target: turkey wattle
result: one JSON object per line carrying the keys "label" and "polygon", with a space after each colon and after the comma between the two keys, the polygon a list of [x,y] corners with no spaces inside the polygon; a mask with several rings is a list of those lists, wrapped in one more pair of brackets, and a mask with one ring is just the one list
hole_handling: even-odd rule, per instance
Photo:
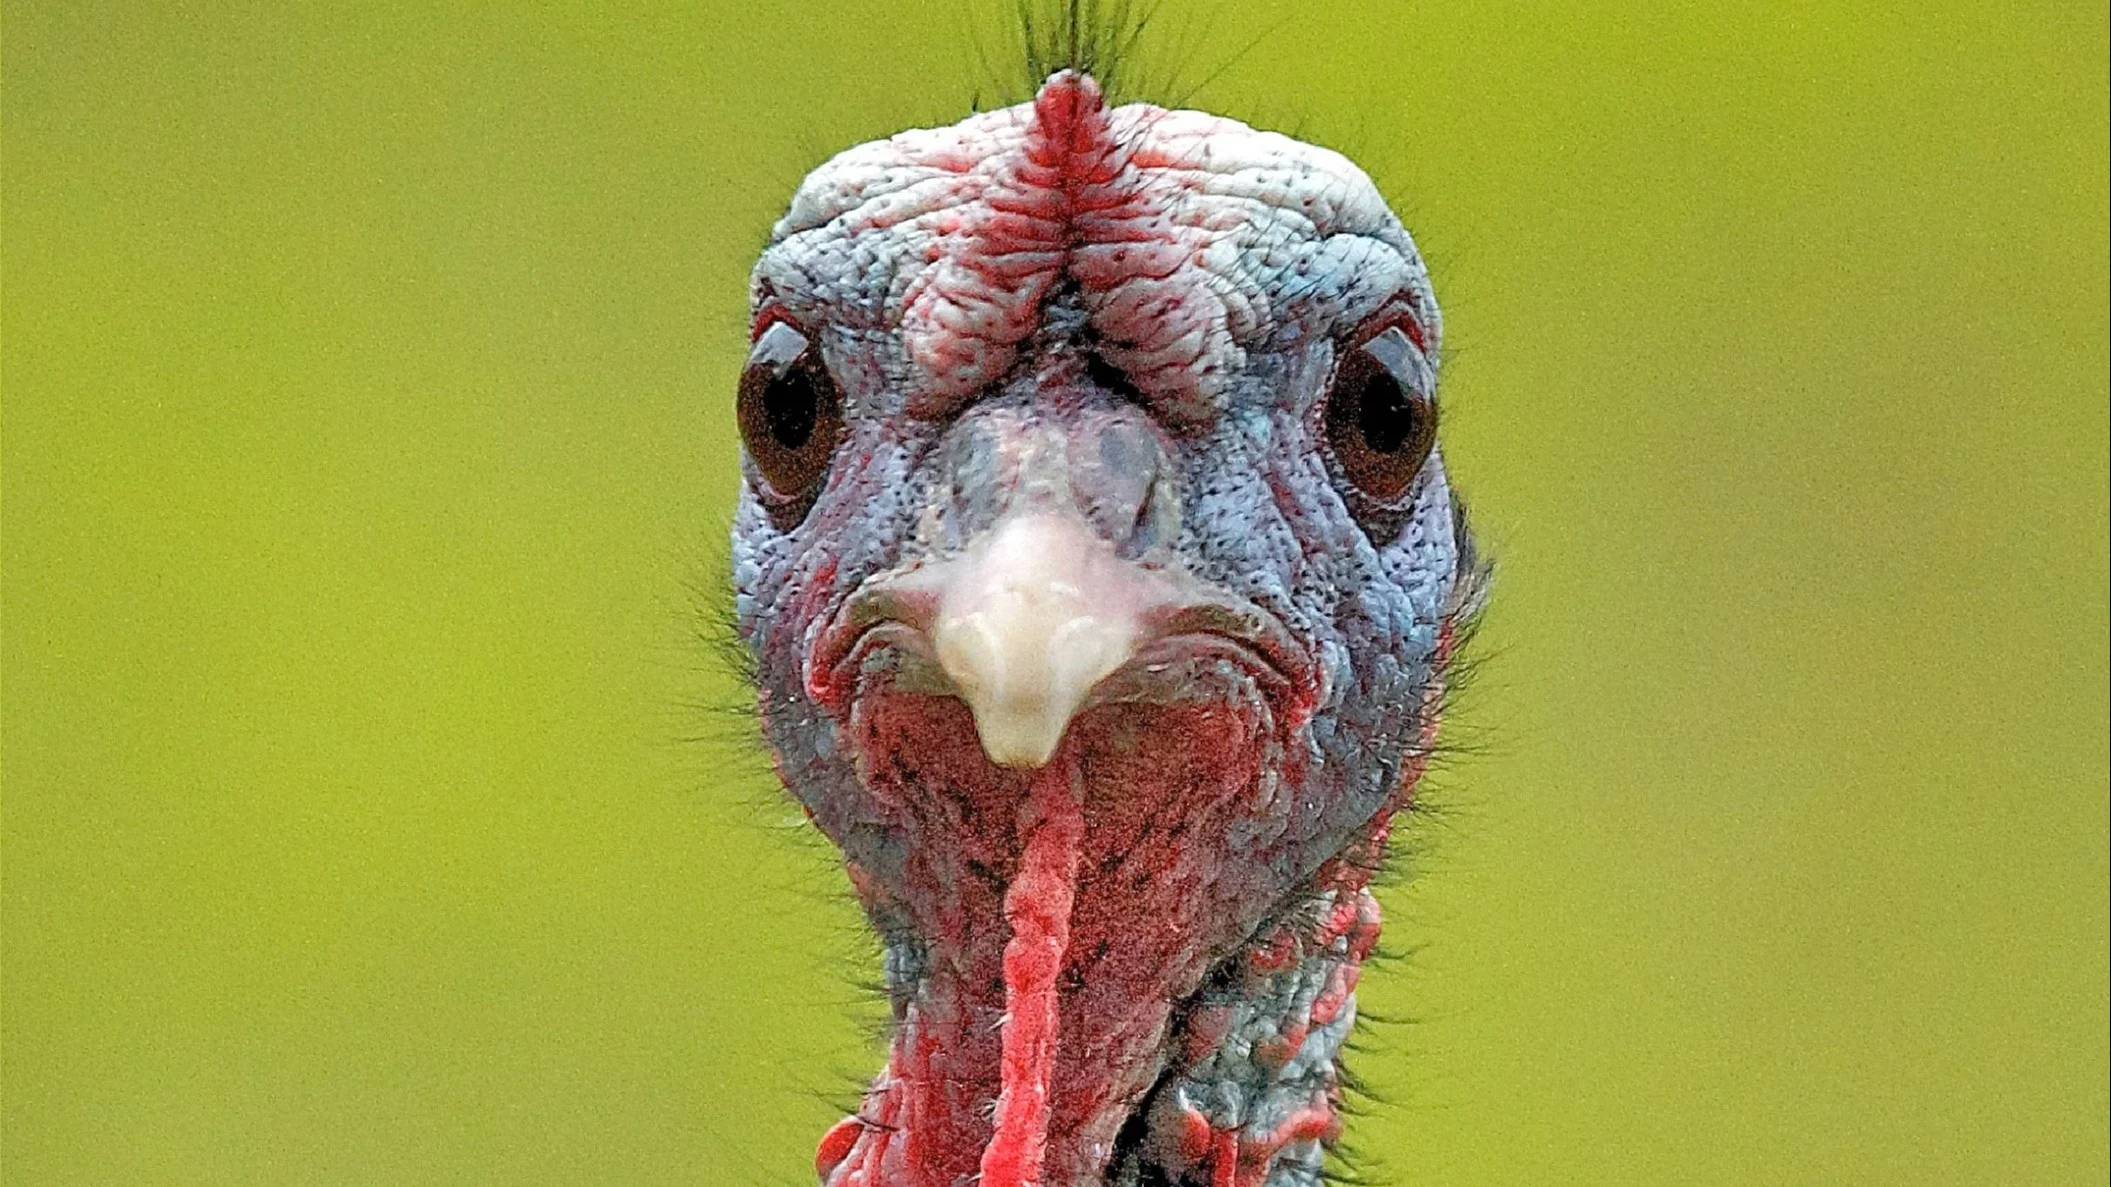
{"label": "turkey wattle", "polygon": [[1366,884],[1429,753],[1451,641],[1479,588],[1479,569],[1435,442],[1439,311],[1415,245],[1362,171],[1341,155],[1201,112],[1107,105],[1092,76],[1064,70],[1026,104],[848,149],[805,179],[752,274],[753,349],[738,392],[746,477],[733,536],[739,628],[755,659],[761,718],[785,785],[836,846],[883,947],[895,1023],[888,1060],[857,1112],[822,1138],[816,1168],[829,1187],[1308,1185],[1340,1131],[1338,1058],[1380,915]]}

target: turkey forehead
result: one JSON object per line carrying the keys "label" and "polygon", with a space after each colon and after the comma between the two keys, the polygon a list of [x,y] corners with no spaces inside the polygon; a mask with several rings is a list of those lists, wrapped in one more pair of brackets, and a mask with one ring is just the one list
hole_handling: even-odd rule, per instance
{"label": "turkey forehead", "polygon": [[864,393],[915,412],[942,415],[1012,371],[1059,289],[1075,290],[1099,351],[1174,423],[1199,423],[1220,409],[1254,353],[1289,350],[1346,332],[1398,294],[1406,293],[1434,339],[1438,324],[1425,270],[1410,238],[1361,169],[1340,154],[1210,114],[1138,105],[1101,109],[1095,84],[1049,88],[1034,102],[978,115],[946,128],[911,131],[846,150],[805,178],[753,274],[755,308],[775,306],[803,325],[840,327],[864,341],[887,340],[892,392]]}

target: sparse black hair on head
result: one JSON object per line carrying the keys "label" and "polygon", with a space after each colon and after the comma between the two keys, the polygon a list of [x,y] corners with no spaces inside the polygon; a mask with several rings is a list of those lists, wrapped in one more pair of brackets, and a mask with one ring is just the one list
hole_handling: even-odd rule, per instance
{"label": "sparse black hair on head", "polygon": [[1050,76],[1067,68],[1093,76],[1111,105],[1142,101],[1173,109],[1189,105],[1195,94],[1282,25],[1279,21],[1251,43],[1223,54],[1203,53],[1221,31],[1206,13],[1187,11],[1168,21],[1159,0],[1012,0],[1012,18],[994,39],[975,34],[981,79],[973,106],[980,111],[988,98],[1000,106],[1030,100]]}
{"label": "sparse black hair on head", "polygon": [[1177,21],[1168,29],[1160,18],[1160,0],[1011,0],[1010,16],[991,37],[985,29],[974,34],[981,75],[975,107],[983,110],[985,98],[1004,106],[1031,99],[1050,76],[1067,68],[1093,76],[1111,104],[1142,101],[1175,106],[1194,90],[1179,85],[1198,35],[1192,20]]}
{"label": "sparse black hair on head", "polygon": [[1127,69],[1157,6],[1155,0],[1137,4],[1136,0],[1017,0],[1017,20],[1025,51],[1026,84],[1031,92],[1053,73],[1068,69],[1092,75],[1110,98],[1123,94]]}

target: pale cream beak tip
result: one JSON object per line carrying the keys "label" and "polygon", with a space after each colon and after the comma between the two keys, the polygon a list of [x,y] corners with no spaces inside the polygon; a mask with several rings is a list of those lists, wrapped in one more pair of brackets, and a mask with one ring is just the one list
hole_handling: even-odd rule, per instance
{"label": "pale cream beak tip", "polygon": [[1136,651],[1138,598],[1128,568],[1066,516],[1023,516],[999,526],[989,543],[949,575],[932,635],[937,660],[972,712],[984,754],[997,765],[1031,770],[1046,765],[1059,746],[1070,722],[1101,680],[1125,664]]}

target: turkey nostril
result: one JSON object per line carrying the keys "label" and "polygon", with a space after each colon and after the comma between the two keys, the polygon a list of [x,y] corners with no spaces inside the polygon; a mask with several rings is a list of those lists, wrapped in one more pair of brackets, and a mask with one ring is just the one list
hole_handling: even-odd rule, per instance
{"label": "turkey nostril", "polygon": [[1097,415],[1070,440],[1069,459],[1071,499],[1096,529],[1124,557],[1133,558],[1162,541],[1164,512],[1171,494],[1165,490],[1165,451],[1146,419],[1134,411],[1124,410]]}
{"label": "turkey nostril", "polygon": [[942,517],[944,551],[956,550],[995,521],[1008,504],[1016,478],[1016,457],[1008,457],[1006,442],[1010,435],[1006,426],[987,418],[963,423],[946,441],[943,464],[947,508]]}
{"label": "turkey nostril", "polygon": [[1134,559],[1154,549],[1168,537],[1162,529],[1160,510],[1168,501],[1161,484],[1154,482],[1146,491],[1144,500],[1138,509],[1126,538],[1118,549],[1118,554],[1125,559]]}

